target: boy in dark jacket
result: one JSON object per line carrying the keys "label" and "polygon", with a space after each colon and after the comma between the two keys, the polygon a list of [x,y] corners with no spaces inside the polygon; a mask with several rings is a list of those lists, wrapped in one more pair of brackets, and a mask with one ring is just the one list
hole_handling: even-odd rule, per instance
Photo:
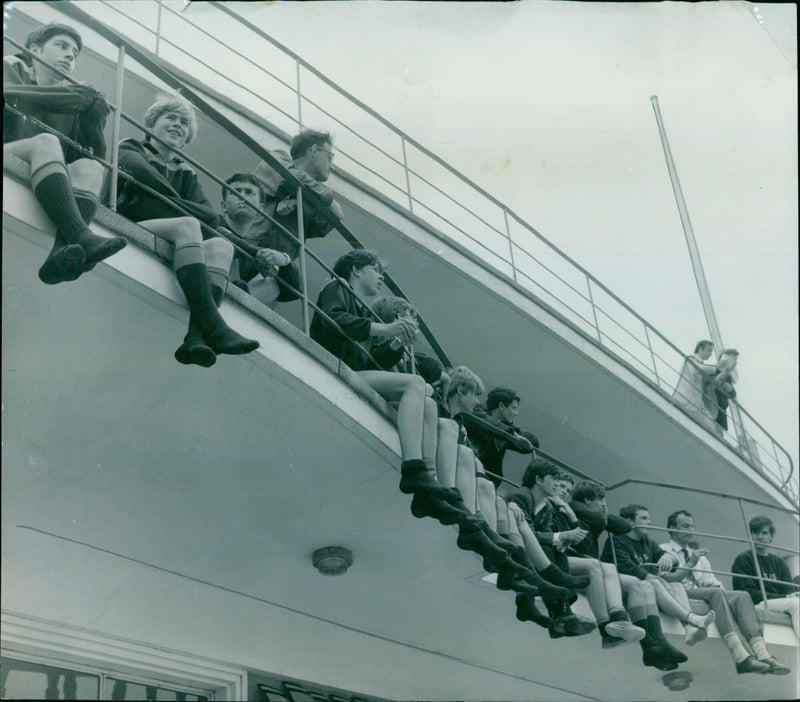
{"label": "boy in dark jacket", "polygon": [[[104,175],[102,166],[49,131],[49,127],[102,158],[107,153],[103,130],[109,109],[102,95],[94,87],[67,82],[65,77],[71,74],[83,43],[80,35],[73,27],[52,22],[30,33],[25,42],[33,57],[42,59],[57,72],[24,53],[3,58],[4,126],[4,151],[28,162],[31,167],[31,184],[34,194],[56,228],[54,244],[39,272],[40,281],[50,285],[75,280],[97,263],[122,249],[127,243],[123,237],[104,238],[93,234],[88,226],[96,212]],[[11,106],[33,119],[28,119],[16,113]]]}
{"label": "boy in dark jacket", "polygon": [[119,146],[119,168],[161,196],[157,197],[123,176],[119,178],[117,211],[151,232],[174,245],[173,263],[177,280],[186,297],[191,312],[188,330],[183,343],[174,354],[179,363],[209,367],[215,363],[217,354],[245,354],[257,349],[258,342],[241,336],[227,325],[217,309],[225,293],[233,252],[233,244],[213,233],[209,234],[201,229],[200,222],[214,228],[218,222],[218,217],[201,187],[194,171],[179,155],[180,150],[193,138],[197,130],[197,122],[193,107],[181,96],[167,97],[158,99],[145,113],[144,124],[157,138],[147,136],[145,140],[125,139]]}

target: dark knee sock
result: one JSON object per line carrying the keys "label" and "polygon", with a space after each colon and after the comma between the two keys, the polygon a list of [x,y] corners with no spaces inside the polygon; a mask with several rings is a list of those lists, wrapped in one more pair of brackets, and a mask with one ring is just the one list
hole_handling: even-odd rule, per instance
{"label": "dark knee sock", "polygon": [[31,178],[34,194],[59,233],[67,244],[75,243],[80,233],[86,229],[86,225],[78,208],[70,180],[64,164],[57,162],[51,162],[44,165],[32,174]]}
{"label": "dark knee sock", "polygon": [[75,189],[74,194],[76,204],[82,219],[87,226],[92,222],[99,208],[99,202],[96,196],[92,192]]}

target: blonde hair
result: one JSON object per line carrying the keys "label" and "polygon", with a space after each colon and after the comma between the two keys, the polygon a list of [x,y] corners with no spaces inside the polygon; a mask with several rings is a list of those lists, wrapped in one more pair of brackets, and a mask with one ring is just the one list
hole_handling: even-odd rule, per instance
{"label": "blonde hair", "polygon": [[191,103],[183,97],[179,95],[165,95],[158,98],[146,111],[144,117],[144,126],[151,129],[159,117],[167,113],[172,112],[178,113],[186,119],[188,123],[188,136],[185,143],[187,144],[191,142],[196,134],[198,129],[197,119],[195,110]]}
{"label": "blonde hair", "polygon": [[463,392],[473,392],[478,395],[483,395],[485,388],[480,378],[466,366],[458,366],[449,373],[450,381],[447,397],[451,397],[454,393],[459,392],[463,387]]}

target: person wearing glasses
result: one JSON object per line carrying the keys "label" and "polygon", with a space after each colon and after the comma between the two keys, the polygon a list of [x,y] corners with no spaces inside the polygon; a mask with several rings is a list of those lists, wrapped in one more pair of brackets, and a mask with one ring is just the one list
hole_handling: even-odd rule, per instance
{"label": "person wearing glasses", "polygon": [[[331,189],[324,184],[330,177],[334,155],[331,135],[327,132],[306,129],[293,137],[288,154],[285,150],[275,150],[270,152],[280,164],[299,180],[306,192],[314,193],[326,209],[327,215],[315,207],[310,198],[303,197],[303,233],[305,239],[320,238],[326,236],[334,226],[333,222],[343,219],[343,212]],[[246,237],[250,245],[260,250],[286,253],[293,263],[299,255],[297,206],[297,189],[295,184],[287,181],[265,161],[261,161],[252,174],[260,181],[264,195],[262,208],[267,216],[257,215],[251,223]],[[237,254],[237,260],[243,275],[241,280],[233,282],[247,290],[246,281],[257,273],[251,261],[241,254]],[[271,292],[282,295],[279,301],[295,299],[283,285],[279,291],[277,282]],[[259,299],[264,296],[262,290]]]}
{"label": "person wearing glasses", "polygon": [[3,58],[4,124],[4,153],[13,155],[30,164],[31,186],[35,196],[55,227],[55,238],[51,251],[38,273],[40,280],[49,285],[75,280],[98,263],[124,248],[127,242],[123,237],[106,238],[95,235],[88,227],[98,208],[98,195],[103,185],[104,169],[99,163],[49,130],[53,129],[101,159],[106,156],[106,144],[103,132],[109,108],[102,94],[91,85],[70,83],[65,77],[71,75],[83,45],[81,36],[73,27],[51,22],[28,34],[25,45],[30,53],[21,53]]}

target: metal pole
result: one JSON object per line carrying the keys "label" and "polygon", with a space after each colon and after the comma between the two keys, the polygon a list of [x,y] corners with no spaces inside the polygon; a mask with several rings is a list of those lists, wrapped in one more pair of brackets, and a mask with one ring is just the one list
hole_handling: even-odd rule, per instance
{"label": "metal pole", "polygon": [[648,346],[650,353],[657,384],[660,388],[661,386],[660,379],[658,373],[655,355],[652,347],[652,343],[650,338],[648,325],[644,322],[644,328]]}
{"label": "metal pole", "polygon": [[299,60],[296,60],[296,69],[297,91],[298,113],[298,128],[302,131],[302,108],[301,85],[300,64]]}
{"label": "metal pole", "polygon": [[298,186],[297,194],[298,237],[300,244],[299,258],[300,264],[300,272],[303,292],[302,299],[302,314],[304,334],[308,335],[310,330],[307,277],[304,226],[302,192],[302,186]]}
{"label": "metal pole", "polygon": [[124,79],[124,68],[126,53],[125,46],[121,44],[118,48],[117,70],[116,74],[115,93],[115,107],[112,125],[112,156],[111,161],[112,167],[110,177],[109,201],[108,205],[112,210],[116,210],[118,178],[120,130]]}
{"label": "metal pole", "polygon": [[768,600],[766,593],[756,550],[748,526],[743,504],[742,498],[738,498],[740,508],[748,538],[754,563],[755,570],[757,575],[765,609],[767,608]]}
{"label": "metal pole", "polygon": [[[658,127],[667,166],[680,216],[691,261],[702,305],[711,337],[718,354],[723,350],[724,346],[715,313],[696,241],[669,145],[656,95],[650,97],[652,103]],[[731,413],[738,439],[743,442],[744,436],[739,414],[734,409]]]}
{"label": "metal pole", "polygon": [[160,55],[159,54],[160,42],[161,31],[162,11],[162,6],[163,0],[158,0],[157,21],[155,51],[156,56]]}
{"label": "metal pole", "polygon": [[653,106],[667,165],[687,244],[691,261],[704,311],[712,340],[719,353],[723,349],[723,343],[711,300],[699,253],[681,188],[664,127],[658,103],[658,99],[655,95],[650,98]]}
{"label": "metal pole", "polygon": [[403,157],[403,161],[409,205],[409,211],[413,212],[413,201],[411,193],[409,169],[407,158],[405,137],[401,135],[401,140]]}
{"label": "metal pole", "polygon": [[512,268],[512,275],[515,282],[518,282],[517,277],[517,270],[515,265],[515,261],[513,249],[513,245],[510,233],[510,228],[507,209],[504,206],[503,210],[506,232],[509,247],[510,261]]}
{"label": "metal pole", "polygon": [[585,278],[587,282],[587,289],[589,296],[590,303],[592,310],[594,321],[599,343],[602,345],[602,337],[599,326],[599,322],[591,288],[591,279],[588,276]]}

